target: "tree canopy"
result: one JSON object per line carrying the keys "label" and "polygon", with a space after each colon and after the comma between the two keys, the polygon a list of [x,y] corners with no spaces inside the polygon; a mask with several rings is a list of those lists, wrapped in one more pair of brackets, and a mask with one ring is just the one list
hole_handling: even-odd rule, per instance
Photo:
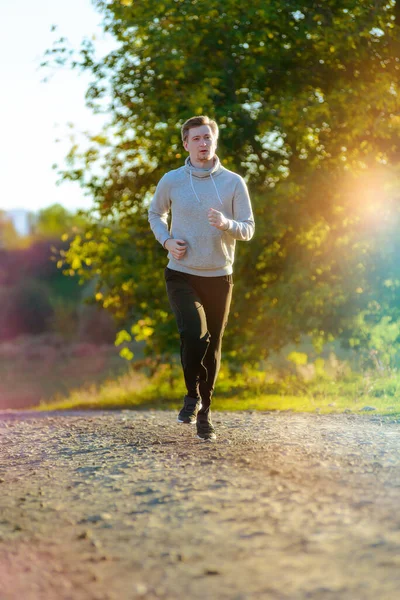
{"label": "tree canopy", "polygon": [[135,335],[147,339],[149,352],[169,351],[175,328],[168,307],[161,273],[166,254],[153,238],[147,223],[147,205],[157,182],[166,171],[181,165],[185,156],[180,139],[180,125],[190,116],[204,113],[216,119],[220,127],[219,155],[223,165],[245,176],[250,189],[256,220],[256,236],[250,244],[239,244],[235,269],[236,288],[226,347],[254,359],[308,334],[317,346],[333,336],[355,346],[368,342],[368,317],[375,325],[385,319],[398,320],[398,261],[400,116],[399,110],[400,38],[400,8],[396,1],[329,0],[309,2],[297,0],[255,0],[246,6],[238,0],[213,1],[96,0],[94,4],[103,16],[103,27],[118,42],[115,50],[97,60],[94,42],[85,39],[79,52],[68,49],[63,38],[48,51],[47,64],[52,60],[93,74],[87,93],[87,105],[110,116],[108,126],[90,139],[88,149],[72,148],[60,176],[77,181],[91,193],[96,203],[85,235],[75,236],[65,257],[67,272],[98,280],[96,297],[124,326],[133,325]]}

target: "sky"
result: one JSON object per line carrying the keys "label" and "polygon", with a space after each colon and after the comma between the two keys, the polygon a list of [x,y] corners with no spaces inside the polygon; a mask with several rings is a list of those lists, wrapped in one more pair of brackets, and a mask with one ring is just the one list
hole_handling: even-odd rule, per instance
{"label": "sky", "polygon": [[[70,146],[69,138],[71,131],[67,123],[73,123],[76,130],[98,132],[105,120],[105,116],[95,115],[85,106],[84,96],[89,82],[89,75],[71,71],[66,68],[51,71],[39,68],[46,49],[52,47],[53,42],[61,36],[66,36],[74,48],[79,48],[81,40],[85,37],[96,36],[96,46],[102,54],[113,48],[113,40],[105,36],[100,26],[102,17],[94,8],[89,0],[8,0],[1,0],[2,16],[0,23],[0,83],[2,92],[0,96],[1,133],[0,156],[0,210],[23,209],[35,211],[58,202],[73,212],[79,208],[89,208],[93,201],[85,196],[78,183],[70,182],[57,185],[58,174],[52,168],[53,162],[62,165]],[[51,25],[57,25],[57,32],[51,32]],[[43,83],[43,78],[49,75],[49,82]]]}

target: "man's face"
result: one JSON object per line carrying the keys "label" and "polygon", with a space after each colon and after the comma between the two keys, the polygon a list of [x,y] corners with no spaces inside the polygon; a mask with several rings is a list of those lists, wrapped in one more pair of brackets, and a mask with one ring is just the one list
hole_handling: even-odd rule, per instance
{"label": "man's face", "polygon": [[197,127],[192,128],[189,130],[187,139],[184,143],[185,150],[189,152],[191,161],[193,164],[200,163],[206,163],[214,158],[217,145],[217,141],[209,125],[202,125]]}

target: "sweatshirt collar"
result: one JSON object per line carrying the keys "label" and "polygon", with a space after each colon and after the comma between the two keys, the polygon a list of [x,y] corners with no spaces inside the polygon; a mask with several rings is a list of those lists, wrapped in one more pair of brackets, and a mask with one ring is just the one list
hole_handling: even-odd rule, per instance
{"label": "sweatshirt collar", "polygon": [[219,158],[215,154],[214,161],[214,165],[209,169],[201,169],[194,166],[192,164],[190,161],[190,157],[188,156],[185,161],[184,168],[186,172],[191,173],[193,177],[202,178],[211,177],[209,175],[216,176],[222,172],[222,167]]}

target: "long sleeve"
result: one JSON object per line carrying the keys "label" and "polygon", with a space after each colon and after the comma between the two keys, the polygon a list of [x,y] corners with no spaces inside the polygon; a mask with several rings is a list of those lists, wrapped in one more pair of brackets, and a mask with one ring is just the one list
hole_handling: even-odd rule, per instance
{"label": "long sleeve", "polygon": [[237,240],[244,241],[248,241],[253,237],[255,229],[255,224],[249,194],[245,181],[240,176],[240,178],[236,186],[233,201],[233,213],[234,219],[229,220],[229,226],[227,230],[227,233]]}
{"label": "long sleeve", "polygon": [[164,175],[159,182],[149,207],[148,214],[148,221],[155,237],[163,247],[166,240],[171,237],[168,228],[168,216],[171,205],[169,185],[167,179],[167,175]]}

